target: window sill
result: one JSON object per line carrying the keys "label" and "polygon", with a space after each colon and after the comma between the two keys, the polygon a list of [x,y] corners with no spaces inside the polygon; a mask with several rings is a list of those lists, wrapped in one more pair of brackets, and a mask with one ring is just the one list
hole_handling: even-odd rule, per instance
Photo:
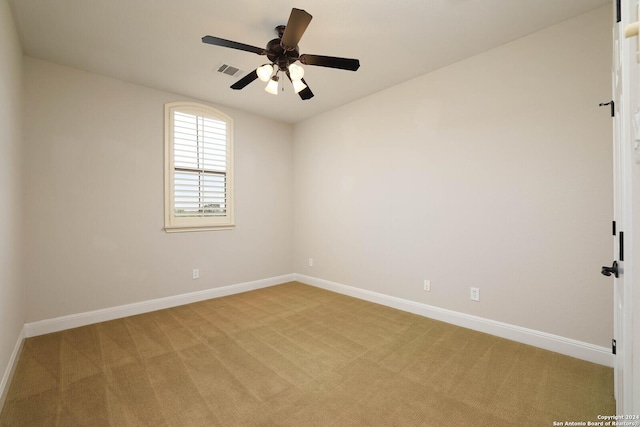
{"label": "window sill", "polygon": [[235,224],[226,224],[224,225],[218,225],[196,226],[165,226],[164,228],[165,232],[170,233],[188,232],[207,231],[226,230],[230,230],[235,228]]}

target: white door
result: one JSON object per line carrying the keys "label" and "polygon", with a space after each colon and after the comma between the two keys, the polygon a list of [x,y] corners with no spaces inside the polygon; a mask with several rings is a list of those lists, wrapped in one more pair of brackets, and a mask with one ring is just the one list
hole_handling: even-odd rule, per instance
{"label": "white door", "polygon": [[614,366],[615,392],[618,415],[630,415],[640,413],[640,394],[633,389],[640,371],[633,359],[634,349],[634,335],[638,334],[637,328],[638,322],[633,320],[633,290],[640,291],[634,283],[634,269],[638,268],[634,263],[633,247],[634,235],[640,227],[633,215],[634,198],[639,198],[638,192],[640,188],[633,178],[639,166],[636,162],[637,147],[636,139],[640,140],[640,122],[636,124],[636,119],[640,119],[640,97],[638,91],[638,79],[640,75],[637,61],[638,37],[625,38],[625,29],[631,24],[638,21],[638,0],[615,0],[614,5],[613,57],[613,98],[615,109],[614,128],[614,216],[616,226],[614,241],[614,258],[618,265],[618,277],[614,277],[614,337],[617,345]]}

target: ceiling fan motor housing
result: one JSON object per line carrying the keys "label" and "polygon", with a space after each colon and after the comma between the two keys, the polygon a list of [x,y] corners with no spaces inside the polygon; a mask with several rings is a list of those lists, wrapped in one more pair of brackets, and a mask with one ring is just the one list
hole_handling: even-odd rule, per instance
{"label": "ceiling fan motor housing", "polygon": [[273,63],[277,65],[280,71],[286,71],[289,65],[295,62],[299,59],[299,51],[298,47],[292,50],[286,50],[281,44],[281,38],[276,38],[269,42],[266,47],[266,53],[269,60]]}

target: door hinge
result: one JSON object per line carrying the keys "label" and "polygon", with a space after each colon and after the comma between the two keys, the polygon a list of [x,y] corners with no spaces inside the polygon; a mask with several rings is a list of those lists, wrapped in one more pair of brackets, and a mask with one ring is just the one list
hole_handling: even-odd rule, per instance
{"label": "door hinge", "polygon": [[616,236],[616,221],[612,221],[612,235],[615,236]]}
{"label": "door hinge", "polygon": [[619,234],[619,259],[620,261],[624,261],[624,232],[620,231]]}
{"label": "door hinge", "polygon": [[610,107],[610,111],[611,117],[615,117],[615,103],[613,100],[606,103],[600,103],[599,105],[600,107],[609,105]]}
{"label": "door hinge", "polygon": [[614,339],[612,339],[612,354],[616,355],[617,353],[616,345],[616,340]]}

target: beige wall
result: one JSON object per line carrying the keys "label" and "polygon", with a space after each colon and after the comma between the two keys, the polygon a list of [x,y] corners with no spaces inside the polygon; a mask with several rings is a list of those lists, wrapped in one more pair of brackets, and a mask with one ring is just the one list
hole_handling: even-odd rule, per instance
{"label": "beige wall", "polygon": [[[292,130],[290,126],[228,108],[218,107],[235,120],[235,215],[237,226],[235,230],[167,234],[163,230],[163,106],[166,102],[187,99],[182,96],[151,89],[25,57],[25,154],[28,161],[25,170],[25,251],[28,306],[27,322],[34,321],[288,274],[292,272]],[[200,280],[191,280],[192,268],[200,268]]]}
{"label": "beige wall", "polygon": [[[294,271],[302,274],[608,347],[612,336],[612,281],[599,275],[600,266],[612,262],[612,184],[611,121],[607,110],[597,108],[599,102],[610,99],[610,10],[607,6],[298,124],[294,132]],[[469,301],[469,287],[480,287],[481,302]],[[423,292],[423,279],[432,280],[432,292]],[[309,256],[314,259],[314,267],[307,266]]]}
{"label": "beige wall", "polygon": [[[8,371],[11,354],[15,347],[25,320],[24,294],[20,278],[21,217],[22,213],[21,202],[20,168],[21,162],[21,139],[20,135],[22,72],[22,52],[7,0],[0,0],[0,206],[2,210],[0,217],[0,382]],[[0,394],[0,409],[2,398]]]}

